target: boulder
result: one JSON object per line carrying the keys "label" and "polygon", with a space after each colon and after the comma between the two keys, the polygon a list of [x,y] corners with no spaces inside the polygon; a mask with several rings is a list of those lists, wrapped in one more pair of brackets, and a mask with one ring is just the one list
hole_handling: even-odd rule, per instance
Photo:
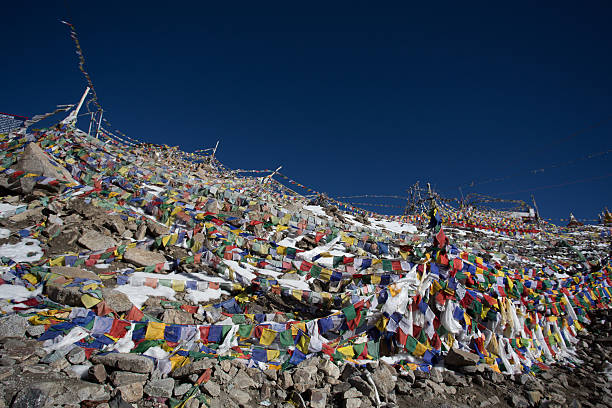
{"label": "boulder", "polygon": [[92,363],[97,364],[103,364],[104,366],[126,371],[138,373],[149,373],[153,371],[154,367],[153,359],[140,355],[128,353],[110,353],[105,355],[97,355],[91,358]]}
{"label": "boulder", "polygon": [[163,397],[168,398],[172,397],[172,393],[174,386],[174,379],[170,378],[163,379],[154,379],[147,382],[144,388],[144,392],[148,395],[154,397]]}
{"label": "boulder", "polygon": [[28,323],[26,319],[17,315],[1,316],[0,319],[0,333],[2,336],[13,337],[24,337]]}
{"label": "boulder", "polygon": [[129,403],[133,403],[137,402],[143,398],[144,387],[142,382],[135,382],[127,384],[120,386],[118,386],[117,389],[120,393],[122,399]]}
{"label": "boulder", "polygon": [[88,230],[79,238],[77,242],[81,245],[88,249],[92,251],[100,251],[117,246],[117,242],[112,238],[93,230]]}
{"label": "boulder", "polygon": [[[73,306],[82,306],[81,297],[83,295],[78,287],[65,287],[64,284],[65,281],[61,279],[57,281],[53,280],[47,283],[44,287],[44,291],[47,296],[54,301],[63,304]],[[92,280],[99,280],[98,276],[95,273],[78,268],[61,266],[51,267],[51,273],[61,275],[67,279],[80,278]]]}
{"label": "boulder", "polygon": [[193,315],[182,310],[176,309],[168,309],[164,311],[162,320],[164,323],[173,324],[194,324]]}
{"label": "boulder", "polygon": [[152,266],[160,263],[164,263],[166,260],[162,254],[150,251],[140,248],[130,248],[125,251],[124,256],[125,261],[133,264],[140,267]]}
{"label": "boulder", "polygon": [[172,377],[177,378],[187,377],[193,374],[201,375],[207,368],[212,368],[214,362],[210,359],[203,359],[197,361],[175,369],[172,373]]}
{"label": "boulder", "polygon": [[102,294],[103,298],[108,306],[116,312],[121,313],[129,311],[133,306],[132,302],[129,300],[128,296],[121,292],[112,289],[106,288],[102,288]]}
{"label": "boulder", "polygon": [[19,391],[14,400],[12,406],[19,407],[38,408],[56,406],[68,404],[78,404],[85,400],[92,401],[103,401],[108,400],[110,396],[103,386],[72,378],[66,378],[60,380],[44,382],[40,382],[26,386]]}
{"label": "boulder", "polygon": [[161,236],[168,235],[170,232],[169,228],[163,225],[158,223],[151,220],[147,220],[146,223],[148,229],[151,233],[152,235],[156,237]]}
{"label": "boulder", "polygon": [[452,367],[456,367],[473,366],[477,364],[480,359],[478,355],[467,351],[451,348],[446,356],[445,355],[444,362],[446,366]]}
{"label": "boulder", "polygon": [[[62,181],[78,184],[72,177],[70,173],[66,169],[60,165],[42,150],[38,144],[34,143],[29,143],[25,148],[14,167],[15,170],[22,171],[56,179]],[[31,192],[36,183],[33,178],[21,178],[20,183],[24,192]]]}

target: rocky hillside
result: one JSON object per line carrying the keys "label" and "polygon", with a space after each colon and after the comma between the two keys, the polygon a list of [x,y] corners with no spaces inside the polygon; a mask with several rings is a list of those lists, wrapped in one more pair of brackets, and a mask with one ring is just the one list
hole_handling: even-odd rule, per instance
{"label": "rocky hillside", "polygon": [[0,406],[175,407],[401,407],[405,406],[528,407],[612,407],[610,351],[611,340],[610,233],[604,226],[579,226],[569,229],[545,223],[527,224],[499,211],[454,208],[433,200],[429,213],[403,217],[379,215],[344,205],[324,196],[305,198],[278,181],[279,176],[228,169],[210,156],[183,152],[174,147],[92,138],[77,129],[60,127],[0,137],[0,337]]}

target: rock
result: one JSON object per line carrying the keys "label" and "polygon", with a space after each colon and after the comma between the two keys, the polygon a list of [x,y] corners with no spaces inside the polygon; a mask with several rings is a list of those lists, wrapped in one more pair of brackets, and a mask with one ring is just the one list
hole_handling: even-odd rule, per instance
{"label": "rock", "polygon": [[360,408],[361,406],[361,399],[357,398],[349,398],[344,400],[344,407],[347,408]]}
{"label": "rock", "polygon": [[326,359],[325,359],[323,363],[320,365],[320,369],[329,377],[330,377],[334,379],[338,379],[340,376],[340,370],[338,366],[331,361]]}
{"label": "rock", "polygon": [[440,370],[433,368],[430,370],[430,374],[429,379],[433,381],[434,382],[439,384],[444,382],[443,376]]}
{"label": "rock", "polygon": [[496,396],[492,396],[490,397],[484,401],[481,402],[480,405],[481,408],[492,406],[494,406],[501,403],[500,399]]}
{"label": "rock", "polygon": [[445,388],[443,384],[439,384],[434,382],[434,381],[428,379],[426,380],[425,381],[425,385],[432,389],[436,394],[441,394],[439,395],[445,394],[446,389]]}
{"label": "rock", "polygon": [[542,397],[542,394],[538,391],[534,391],[536,390],[532,391],[527,391],[526,394],[527,398],[531,404],[536,405],[538,404]]}
{"label": "rock", "polygon": [[142,399],[144,390],[142,382],[135,382],[127,384],[117,387],[117,389],[120,393],[123,400],[129,403],[134,403]]}
{"label": "rock", "polygon": [[207,368],[213,367],[214,361],[210,359],[203,359],[197,361],[178,368],[174,370],[170,375],[174,378],[178,378],[187,377],[193,374],[201,375]]}
{"label": "rock", "polygon": [[244,389],[247,388],[255,388],[257,384],[246,373],[245,371],[240,370],[234,377],[233,382],[234,388]]}
{"label": "rock", "polygon": [[129,311],[133,306],[132,302],[129,300],[128,296],[123,293],[113,289],[106,288],[102,288],[102,296],[107,305],[117,313],[123,313]]}
{"label": "rock", "polygon": [[526,399],[521,396],[517,394],[512,394],[511,398],[510,399],[510,404],[512,407],[519,408],[525,408],[529,407],[529,403]]}
{"label": "rock", "polygon": [[317,367],[313,366],[300,366],[293,372],[292,376],[294,388],[299,392],[303,392],[314,387],[316,383],[316,379]]}
{"label": "rock", "polygon": [[411,385],[409,382],[402,378],[398,378],[395,383],[395,387],[396,391],[400,394],[405,395],[409,394],[411,389]]}
{"label": "rock", "polygon": [[31,142],[26,147],[16,163],[15,168],[17,170],[53,178],[60,180],[78,184],[67,170],[56,162],[42,150],[38,144]]}
{"label": "rock", "polygon": [[149,231],[150,231],[153,236],[157,237],[161,236],[168,235],[170,232],[169,228],[154,221],[150,220],[147,219],[146,224]]}
{"label": "rock", "polygon": [[179,397],[183,395],[187,392],[192,388],[192,384],[186,383],[182,383],[184,384],[180,384],[174,387],[174,392],[173,390],[174,396],[175,396]]}
{"label": "rock", "polygon": [[313,408],[325,408],[327,400],[327,393],[323,390],[314,390],[311,392],[310,405]]}
{"label": "rock", "polygon": [[77,404],[85,400],[94,401],[103,401],[108,400],[110,396],[103,386],[71,378],[64,379],[51,382],[41,382],[29,385],[19,391],[13,402],[12,407],[28,407],[28,408],[58,405]]}
{"label": "rock", "polygon": [[168,309],[164,311],[162,320],[164,323],[173,324],[194,324],[193,318],[191,314],[179,309]]}
{"label": "rock", "polygon": [[93,230],[87,230],[77,241],[79,244],[92,251],[100,251],[117,246],[116,241],[110,237]]}
{"label": "rock", "polygon": [[15,371],[12,367],[0,367],[0,381],[1,381],[13,375]]}
{"label": "rock", "polygon": [[161,254],[156,252],[149,251],[145,249],[139,248],[130,248],[125,251],[124,256],[124,260],[137,266],[142,267],[157,265],[166,261],[165,257]]}
{"label": "rock", "polygon": [[372,392],[372,388],[371,386],[366,380],[361,377],[355,377],[357,376],[349,378],[349,383],[361,393],[364,395],[370,395]]}
{"label": "rock", "polygon": [[67,360],[72,364],[79,364],[83,363],[86,359],[86,355],[84,350],[82,348],[78,347],[74,347],[66,356]]}
{"label": "rock", "polygon": [[44,207],[39,207],[35,208],[29,209],[18,214],[13,215],[9,217],[9,220],[14,223],[19,223],[27,220],[33,218],[37,218],[42,219],[43,215],[42,211]]}
{"label": "rock", "polygon": [[104,365],[100,364],[96,364],[89,368],[89,375],[98,382],[100,383],[104,383],[105,382],[107,377],[107,373],[105,368]]}
{"label": "rock", "polygon": [[379,393],[383,394],[387,394],[393,391],[395,384],[396,377],[395,375],[395,369],[387,364],[382,362],[381,362],[379,366],[371,375],[374,382]]}
{"label": "rock", "polygon": [[146,374],[142,374],[124,371],[116,371],[111,374],[110,378],[113,384],[117,387],[134,383],[140,383],[144,384],[147,381],[148,377]]}
{"label": "rock", "polygon": [[73,378],[79,378],[77,379],[87,380],[89,376],[89,371],[90,365],[78,364],[77,365],[73,365],[69,367],[65,370],[66,373]]}
{"label": "rock", "polygon": [[245,392],[244,390],[236,389],[230,393],[231,398],[232,398],[238,402],[239,404],[246,405],[251,401],[251,397],[249,393]]}
{"label": "rock", "polygon": [[31,337],[37,338],[45,332],[45,329],[44,325],[27,325],[26,329],[26,333]]}
{"label": "rock", "polygon": [[146,235],[147,227],[145,223],[142,223],[138,228],[134,237],[134,239],[137,241],[143,241]]}
{"label": "rock", "polygon": [[163,379],[157,379],[148,381],[145,385],[144,391],[147,395],[155,397],[164,397],[168,398],[172,397],[172,394],[174,386],[174,379],[170,378]]}
{"label": "rock", "polygon": [[111,367],[119,370],[128,371],[139,373],[149,373],[153,371],[154,365],[153,361],[145,356],[128,353],[111,353],[104,355],[96,355],[90,360],[95,364],[102,364],[107,367]]}
{"label": "rock", "polygon": [[213,397],[217,397],[220,395],[221,391],[219,384],[214,381],[210,380],[201,386],[207,392]]}
{"label": "rock", "polygon": [[62,357],[48,364],[53,369],[57,371],[60,371],[70,366],[70,364],[66,358]]}
{"label": "rock", "polygon": [[452,371],[446,370],[441,372],[443,373],[442,374],[443,380],[446,385],[453,386],[467,386],[467,380],[463,377]]}
{"label": "rock", "polygon": [[26,319],[18,315],[10,315],[1,317],[0,318],[0,333],[2,336],[13,337],[24,337],[28,323]]}
{"label": "rock", "polygon": [[496,384],[499,384],[504,382],[505,380],[503,375],[502,374],[492,370],[486,370],[485,373],[487,379]]}
{"label": "rock", "polygon": [[446,356],[445,355],[444,361],[445,365],[452,367],[459,367],[472,366],[477,364],[479,360],[479,356],[476,354],[467,351],[451,348]]}
{"label": "rock", "polygon": [[68,279],[81,278],[91,280],[100,280],[98,276],[94,273],[86,270],[74,267],[60,266],[55,266],[50,268],[51,273],[63,276]]}

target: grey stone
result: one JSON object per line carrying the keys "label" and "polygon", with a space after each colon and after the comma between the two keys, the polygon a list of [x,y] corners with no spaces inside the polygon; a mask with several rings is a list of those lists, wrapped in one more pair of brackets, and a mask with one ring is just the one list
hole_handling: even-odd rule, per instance
{"label": "grey stone", "polygon": [[13,314],[5,317],[0,317],[0,332],[2,336],[13,337],[21,337],[25,336],[26,328],[28,324],[26,319],[18,315]]}
{"label": "grey stone", "polygon": [[145,223],[141,223],[143,224],[140,224],[134,237],[134,239],[137,241],[143,241],[146,235],[147,227]]}
{"label": "grey stone", "polygon": [[125,371],[116,371],[111,374],[110,378],[113,384],[118,387],[121,386],[134,383],[140,383],[144,384],[147,381],[148,377],[146,374],[142,374]]}
{"label": "grey stone", "polygon": [[37,338],[45,332],[45,328],[44,325],[28,325],[26,328],[26,333],[31,337]]}
{"label": "grey stone", "polygon": [[107,377],[107,373],[105,368],[104,365],[100,364],[95,364],[89,368],[89,375],[98,382],[100,383],[104,383],[105,382]]}
{"label": "grey stone", "polygon": [[102,364],[107,367],[111,367],[119,370],[128,371],[139,373],[149,373],[153,371],[154,365],[153,361],[150,358],[140,355],[128,353],[110,353],[105,355],[96,355],[90,360],[95,364]]}
{"label": "grey stone", "polygon": [[256,385],[255,381],[248,376],[245,371],[239,370],[241,371],[238,371],[233,380],[234,389],[235,388],[243,389],[248,388],[252,388],[256,387]]}
{"label": "grey stone", "polygon": [[531,404],[536,405],[538,404],[542,397],[542,394],[538,391],[535,390],[531,391],[527,391],[526,394],[527,398]]}
{"label": "grey stone", "polygon": [[387,364],[381,362],[379,366],[371,375],[374,382],[379,393],[386,394],[392,392],[395,386],[395,382],[396,378],[395,373],[395,369]]}
{"label": "grey stone", "polygon": [[213,397],[217,397],[221,394],[221,389],[218,383],[214,381],[210,380],[209,381],[202,385],[202,387],[207,393]]}
{"label": "grey stone", "polygon": [[105,235],[93,230],[87,230],[77,241],[79,244],[92,251],[100,251],[117,246],[117,242],[111,237]]}
{"label": "grey stone", "polygon": [[172,397],[172,393],[174,386],[174,379],[170,378],[163,379],[157,379],[148,381],[145,385],[144,391],[147,395],[155,397],[164,397],[168,398]]}
{"label": "grey stone", "polygon": [[438,384],[444,382],[443,376],[440,370],[433,368],[430,370],[430,374],[429,379]]}
{"label": "grey stone", "polygon": [[79,364],[83,363],[86,359],[86,355],[84,350],[82,348],[78,347],[74,347],[66,356],[67,360],[72,364]]}
{"label": "grey stone", "polygon": [[133,306],[132,302],[129,300],[128,296],[123,293],[113,289],[106,288],[102,288],[102,296],[104,300],[110,308],[119,313],[123,313],[129,311]]}
{"label": "grey stone", "polygon": [[239,389],[234,389],[230,394],[231,398],[232,398],[238,402],[239,404],[246,405],[251,401],[251,397],[249,393],[243,390]]}
{"label": "grey stone", "polygon": [[110,396],[103,386],[82,381],[77,379],[65,378],[65,379],[49,382],[41,382],[29,385],[19,391],[13,402],[12,407],[40,407],[58,405],[77,404],[85,400],[98,401],[108,400]]}
{"label": "grey stone", "polygon": [[479,360],[479,356],[476,354],[467,351],[451,348],[448,352],[444,359],[445,365],[452,367],[457,367],[472,366],[477,364]]}
{"label": "grey stone", "polygon": [[70,364],[66,358],[62,357],[61,358],[54,361],[50,363],[49,364],[50,367],[57,371],[60,371],[70,366]]}
{"label": "grey stone", "polygon": [[400,394],[405,395],[409,394],[411,389],[411,385],[409,382],[402,378],[398,378],[396,381],[395,386],[396,391]]}
{"label": "grey stone", "polygon": [[3,366],[4,367],[0,367],[0,381],[1,381],[13,375],[15,371],[13,367]]}
{"label": "grey stone", "polygon": [[170,232],[169,228],[156,222],[152,220],[147,220],[146,223],[148,229],[151,233],[152,235],[156,237],[161,236],[168,235]]}
{"label": "grey stone", "polygon": [[166,261],[165,257],[161,254],[156,252],[149,251],[145,249],[139,248],[130,248],[125,251],[124,256],[125,261],[140,267],[153,266]]}
{"label": "grey stone", "polygon": [[529,403],[526,399],[521,396],[517,394],[512,394],[511,398],[510,399],[510,404],[512,407],[519,408],[525,408],[529,407]]}
{"label": "grey stone", "polygon": [[186,383],[182,383],[184,384],[180,384],[174,387],[174,391],[173,391],[175,396],[179,397],[183,395],[187,392],[192,388],[192,384]]}
{"label": "grey stone", "polygon": [[359,398],[348,398],[344,400],[344,408],[360,408],[361,406],[361,399]]}
{"label": "grey stone", "polygon": [[[47,296],[56,302],[72,306],[82,306],[81,298],[82,294],[78,287],[65,287],[61,281],[52,281],[44,286],[44,291]],[[87,271],[79,268],[60,266],[51,267],[50,271],[51,273],[60,275],[68,279],[81,278],[91,280],[99,280],[98,276],[92,272]]]}
{"label": "grey stone", "polygon": [[173,371],[171,375],[172,377],[177,378],[187,377],[194,374],[198,375],[203,373],[207,368],[212,368],[214,364],[214,361],[210,359],[203,359],[197,361],[178,368]]}
{"label": "grey stone", "polygon": [[174,324],[194,324],[193,318],[191,314],[179,309],[168,309],[164,311],[162,319],[163,323]]}
{"label": "grey stone", "polygon": [[123,400],[129,403],[134,403],[142,399],[144,390],[142,382],[135,382],[127,384],[117,387],[117,389],[120,393]]}
{"label": "grey stone", "polygon": [[443,373],[442,374],[443,380],[446,385],[453,386],[467,386],[467,380],[463,377],[452,371],[446,370],[441,372]]}
{"label": "grey stone", "polygon": [[333,378],[334,379],[338,379],[340,376],[340,370],[338,366],[331,361],[326,359],[325,359],[321,365],[320,364],[320,369],[329,377]]}
{"label": "grey stone", "polygon": [[58,164],[53,164],[56,162],[42,150],[38,144],[31,142],[25,148],[18,160],[15,166],[15,169],[29,173],[50,177],[65,181],[72,183],[76,183],[69,172],[65,168]]}
{"label": "grey stone", "polygon": [[325,408],[327,400],[327,393],[323,390],[314,390],[311,392],[310,405],[313,408]]}

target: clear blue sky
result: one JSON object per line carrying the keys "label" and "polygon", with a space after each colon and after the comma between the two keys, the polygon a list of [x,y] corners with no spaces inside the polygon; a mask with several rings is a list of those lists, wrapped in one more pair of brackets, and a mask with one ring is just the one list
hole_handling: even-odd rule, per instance
{"label": "clear blue sky", "polygon": [[[188,151],[211,146],[220,138],[219,160],[233,168],[274,168],[282,164],[283,173],[312,188],[336,196],[363,194],[403,194],[414,181],[430,182],[443,194],[458,196],[458,186],[473,181],[519,174],[503,181],[478,185],[463,190],[526,200],[534,193],[543,217],[562,218],[572,211],[578,218],[594,218],[601,209],[612,204],[612,154],[556,168],[549,166],[612,148],[612,106],[612,5],[608,2],[520,2],[507,6],[451,2],[425,6],[401,2],[311,2],[234,2],[225,6],[203,2],[115,2],[37,1],[24,6],[15,1],[2,6],[0,74],[0,111],[29,116],[51,110],[56,104],[75,103],[85,87],[67,27],[59,23],[62,18],[75,24],[101,103],[112,123],[130,136],[153,143],[177,144]],[[573,136],[576,132],[603,121],[601,125]],[[546,171],[531,175],[528,170],[544,167]],[[388,200],[384,203],[403,205],[401,201]]]}

